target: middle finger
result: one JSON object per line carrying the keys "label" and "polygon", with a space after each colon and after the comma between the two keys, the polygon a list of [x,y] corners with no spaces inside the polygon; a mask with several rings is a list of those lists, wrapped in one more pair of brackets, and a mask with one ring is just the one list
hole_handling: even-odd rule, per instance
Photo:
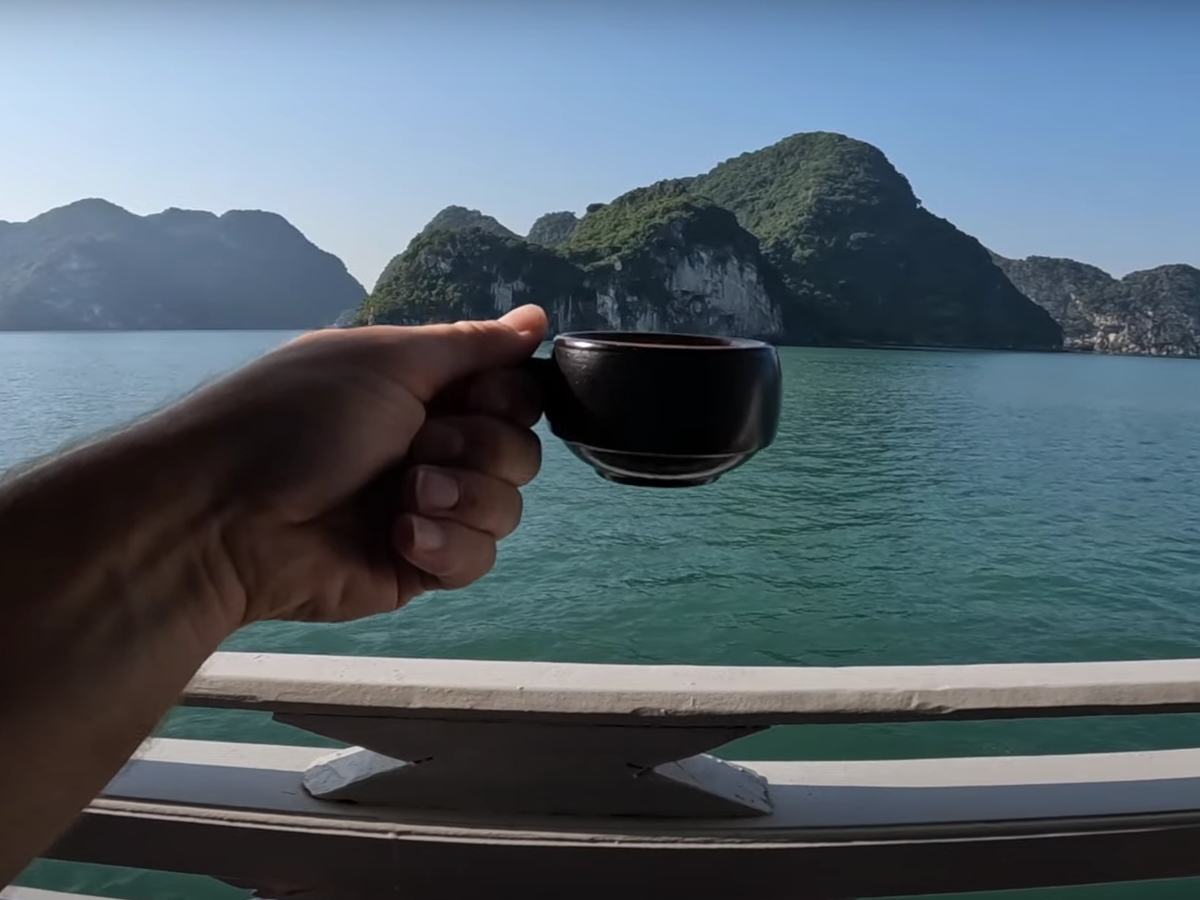
{"label": "middle finger", "polygon": [[506,481],[472,471],[422,465],[407,471],[402,489],[402,507],[405,512],[418,513],[432,519],[449,519],[499,540],[511,534],[519,523],[523,508],[523,499],[518,488]]}
{"label": "middle finger", "polygon": [[430,464],[480,472],[519,486],[529,483],[540,470],[542,456],[540,438],[532,431],[489,416],[469,415],[428,419],[414,438],[407,455],[407,461],[416,464]]}

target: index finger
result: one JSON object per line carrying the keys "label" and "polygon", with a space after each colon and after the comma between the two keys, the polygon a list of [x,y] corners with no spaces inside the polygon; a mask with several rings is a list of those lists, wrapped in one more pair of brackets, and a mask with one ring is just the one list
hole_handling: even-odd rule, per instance
{"label": "index finger", "polygon": [[543,396],[539,382],[529,370],[520,366],[477,373],[448,387],[435,396],[429,405],[429,416],[461,414],[479,414],[496,417],[525,428],[532,427],[541,417],[543,410]]}

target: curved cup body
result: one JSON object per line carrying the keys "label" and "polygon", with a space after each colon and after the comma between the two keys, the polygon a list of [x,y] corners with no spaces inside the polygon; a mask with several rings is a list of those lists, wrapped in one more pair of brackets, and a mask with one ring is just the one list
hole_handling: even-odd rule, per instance
{"label": "curved cup body", "polygon": [[709,483],[743,463],[774,440],[780,414],[782,382],[777,353],[769,344],[743,339],[631,332],[589,332],[558,335],[550,359],[532,361],[541,381],[551,430],[602,476],[616,482],[648,486],[690,486]]}

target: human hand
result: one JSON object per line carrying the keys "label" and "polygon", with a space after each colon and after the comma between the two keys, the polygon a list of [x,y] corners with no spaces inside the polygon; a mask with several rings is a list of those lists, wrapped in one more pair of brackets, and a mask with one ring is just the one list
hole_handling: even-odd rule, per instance
{"label": "human hand", "polygon": [[232,627],[264,619],[339,621],[395,610],[427,589],[464,587],[491,570],[498,542],[517,526],[522,508],[520,490],[540,467],[540,443],[530,428],[542,414],[536,383],[515,366],[535,350],[547,329],[543,311],[526,305],[495,321],[404,328],[384,326],[315,332],[286,345],[165,413],[156,426],[187,438],[179,443],[193,460],[203,458],[213,509],[198,548],[197,564],[230,616]]}

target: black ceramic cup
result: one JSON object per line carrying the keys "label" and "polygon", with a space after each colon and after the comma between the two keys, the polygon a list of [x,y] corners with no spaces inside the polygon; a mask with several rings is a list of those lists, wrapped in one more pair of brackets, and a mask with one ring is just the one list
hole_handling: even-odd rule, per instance
{"label": "black ceramic cup", "polygon": [[628,485],[664,487],[705,485],[744,463],[774,440],[780,413],[782,377],[775,349],[766,343],[744,339],[636,332],[581,332],[562,334],[555,339],[551,358],[529,360],[542,386],[550,431],[605,479]]}

